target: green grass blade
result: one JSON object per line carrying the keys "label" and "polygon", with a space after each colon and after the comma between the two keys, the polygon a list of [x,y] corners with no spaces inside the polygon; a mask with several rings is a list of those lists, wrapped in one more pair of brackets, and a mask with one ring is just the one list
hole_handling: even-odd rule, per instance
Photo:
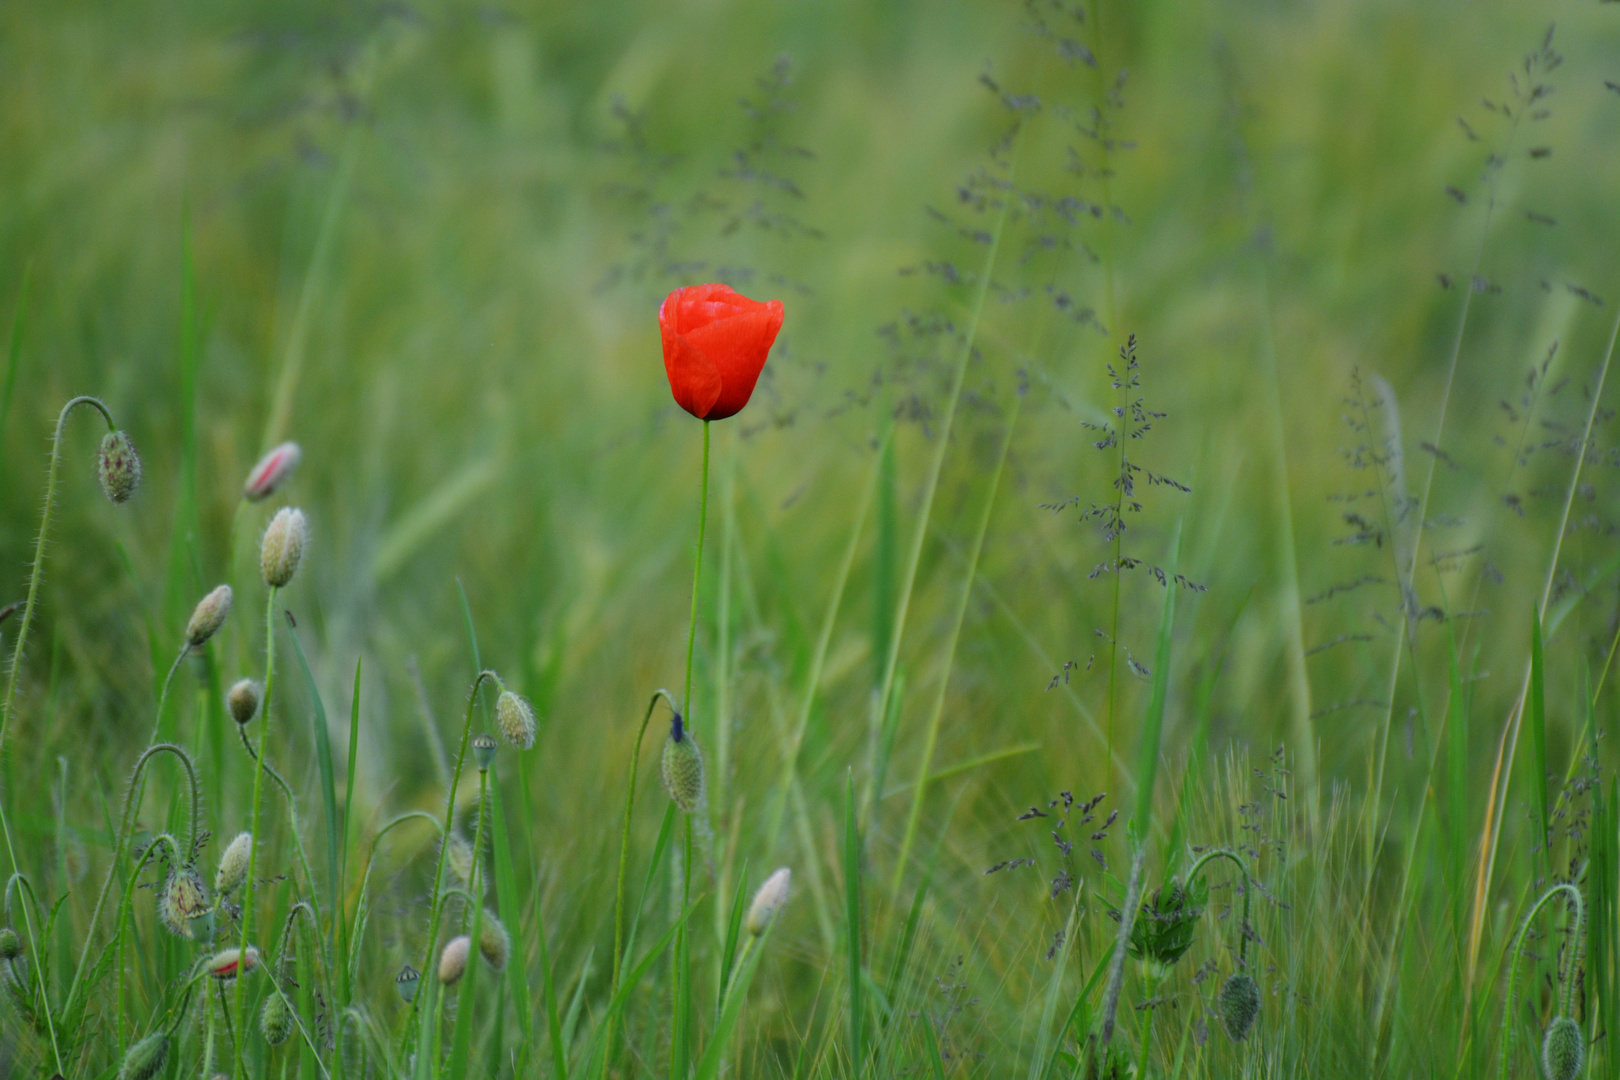
{"label": "green grass blade", "polygon": [[1447,711],[1447,791],[1449,838],[1449,891],[1454,931],[1460,958],[1465,948],[1467,905],[1468,796],[1467,787],[1468,711],[1454,633],[1449,648],[1449,705]]}
{"label": "green grass blade", "polygon": [[334,767],[326,711],[295,626],[290,626],[289,634],[311,701],[313,731],[322,791],[323,805],[326,824],[329,892],[334,912],[340,903],[338,869],[338,857],[340,849],[338,818],[336,804]]}
{"label": "green grass blade", "polygon": [[863,987],[861,952],[861,848],[855,813],[853,774],[851,770],[846,773],[844,857],[849,1008],[848,1026],[851,1075],[858,1080],[862,1076],[865,1060],[863,1022]]}
{"label": "green grass blade", "polygon": [[760,937],[751,936],[744,949],[737,976],[724,999],[719,1020],[696,1070],[695,1080],[716,1080],[725,1058],[725,1051],[746,999],[748,990],[763,954],[770,928]]}
{"label": "green grass blade", "polygon": [[[348,853],[353,839],[354,823],[355,778],[358,754],[358,737],[363,657],[357,657],[352,691],[341,852],[338,861],[339,883],[339,895],[334,897],[333,914],[334,922],[339,934],[339,955],[345,957],[349,954],[350,922],[347,910]],[[340,1005],[346,1008],[352,998],[349,965],[345,962],[342,966],[340,981]]]}
{"label": "green grass blade", "polygon": [[1157,645],[1151,697],[1144,725],[1137,771],[1137,796],[1133,827],[1138,837],[1145,839],[1148,834],[1155,780],[1159,763],[1164,715],[1166,706],[1177,586],[1175,576],[1179,558],[1180,528],[1178,524],[1167,569],[1163,612]]}
{"label": "green grass blade", "polygon": [[1544,668],[1543,644],[1539,611],[1532,610],[1533,627],[1531,647],[1531,674],[1528,705],[1532,740],[1532,785],[1540,830],[1535,845],[1539,853],[1538,862],[1545,863],[1546,857],[1545,849],[1550,831],[1547,783],[1548,769],[1546,739]]}
{"label": "green grass blade", "polygon": [[1036,1035],[1035,1050],[1030,1059],[1029,1080],[1044,1080],[1052,1058],[1054,1045],[1061,1046],[1061,1032],[1054,1032],[1051,1026],[1061,994],[1069,956],[1075,935],[1076,925],[1080,910],[1080,890],[1077,886],[1064,931],[1063,944],[1059,950],[1049,982]]}
{"label": "green grass blade", "polygon": [[21,280],[8,343],[6,365],[3,383],[0,383],[0,464],[2,464],[10,409],[20,368],[21,346],[26,323],[27,297],[32,271],[31,263],[25,266]]}
{"label": "green grass blade", "polygon": [[[554,1080],[566,1080],[568,1073],[566,1060],[567,1048],[563,1025],[559,1014],[554,971],[549,952],[544,924],[538,903],[536,909],[536,936],[541,967],[542,991],[553,1063]],[[577,994],[571,1010],[570,1025],[574,1008],[578,1006],[579,1000]]]}
{"label": "green grass blade", "polygon": [[[493,834],[494,864],[498,915],[512,936],[515,945],[522,942],[521,911],[510,849],[503,804],[498,785],[492,781],[488,786]],[[506,966],[508,989],[517,1012],[520,1029],[526,1044],[534,1043],[527,984],[520,952]],[[544,933],[542,928],[536,933],[543,941]],[[549,981],[549,963],[546,977]]]}
{"label": "green grass blade", "polygon": [[716,1005],[717,1015],[723,1010],[726,993],[736,958],[740,929],[746,908],[745,900],[748,896],[748,865],[745,861],[740,872],[726,926],[726,933],[723,945],[720,969],[720,980]]}
{"label": "green grass blade", "polygon": [[593,1034],[592,1041],[587,1053],[585,1074],[589,1075],[598,1056],[603,1050],[606,1037],[612,1021],[622,1010],[631,992],[666,950],[679,930],[686,925],[686,918],[676,918],[638,963],[626,973],[618,991],[611,1000],[605,1013]]}

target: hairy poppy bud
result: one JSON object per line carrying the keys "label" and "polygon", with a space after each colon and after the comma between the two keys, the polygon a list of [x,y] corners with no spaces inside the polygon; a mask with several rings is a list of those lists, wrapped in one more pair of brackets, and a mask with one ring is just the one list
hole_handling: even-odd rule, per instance
{"label": "hairy poppy bud", "polygon": [[762,935],[769,927],[788,899],[791,881],[791,870],[782,866],[772,873],[756,892],[747,914],[746,925],[749,932],[756,936]]}
{"label": "hairy poppy bud", "polygon": [[480,921],[480,953],[491,967],[498,971],[504,969],[510,956],[511,944],[509,935],[504,926],[494,914],[486,910],[482,913]]}
{"label": "hairy poppy bud", "polygon": [[472,751],[477,766],[481,772],[487,771],[492,764],[497,747],[495,740],[485,733],[481,733],[472,739]]}
{"label": "hairy poppy bud", "polygon": [[533,709],[524,698],[510,691],[503,689],[497,700],[496,712],[497,726],[505,739],[520,750],[530,749],[534,743],[536,731],[536,719]]}
{"label": "hairy poppy bud", "polygon": [[229,585],[220,585],[204,597],[195,608],[187,627],[186,638],[189,647],[196,648],[205,644],[222,626],[232,607],[233,591]]}
{"label": "hairy poppy bud", "polygon": [[470,937],[463,935],[451,940],[444,948],[441,955],[438,971],[440,982],[445,986],[453,985],[461,979],[465,972],[470,954],[471,942]]}
{"label": "hairy poppy bud", "polygon": [[297,570],[307,539],[307,523],[302,510],[284,507],[275,514],[265,532],[261,547],[261,572],[266,585],[277,588],[287,586]]}
{"label": "hairy poppy bud", "polygon": [[1230,1039],[1235,1042],[1243,1041],[1256,1019],[1260,1005],[1259,987],[1252,977],[1242,971],[1230,975],[1217,994],[1217,1008],[1224,1027]]}
{"label": "hairy poppy bud", "polygon": [[199,875],[189,866],[169,871],[159,897],[158,911],[161,921],[175,935],[191,938],[193,931],[192,920],[207,913],[209,905],[205,887]]}
{"label": "hairy poppy bud", "polygon": [[1581,1072],[1584,1061],[1584,1041],[1577,1023],[1569,1017],[1557,1017],[1546,1031],[1542,1050],[1543,1064],[1547,1080],[1573,1080]]}
{"label": "hairy poppy bud", "polygon": [[166,1061],[168,1046],[167,1034],[159,1030],[130,1046],[118,1074],[119,1080],[150,1080],[160,1073]]}
{"label": "hairy poppy bud", "polygon": [[12,961],[21,956],[23,951],[19,937],[13,928],[0,928],[0,961]]}
{"label": "hairy poppy bud", "polygon": [[404,1001],[408,1004],[414,1000],[419,986],[420,974],[412,965],[406,964],[402,968],[395,980],[397,990]]}
{"label": "hairy poppy bud", "polygon": [[280,488],[296,468],[301,459],[301,450],[297,443],[285,442],[275,447],[257,462],[250,472],[244,485],[243,496],[247,501],[254,502],[263,500]]}
{"label": "hairy poppy bud", "polygon": [[471,845],[459,835],[452,833],[447,845],[446,858],[452,875],[460,881],[463,886],[470,886],[472,878],[474,862],[474,852]]}
{"label": "hairy poppy bud", "polygon": [[781,301],[758,302],[741,295],[725,284],[705,284],[676,289],[665,299],[658,313],[666,372],[675,402],[696,418],[718,421],[736,414],[747,405],[785,316]]}
{"label": "hairy poppy bud", "polygon": [[671,798],[684,813],[693,814],[703,805],[705,794],[704,768],[702,755],[690,731],[685,729],[682,718],[677,712],[672,721],[671,733],[664,746],[661,763],[662,780]]}
{"label": "hairy poppy bud", "polygon": [[285,1000],[281,994],[272,989],[265,999],[260,1016],[260,1030],[267,1043],[274,1047],[284,1042],[291,1033],[292,1023],[291,1013]]}
{"label": "hairy poppy bud", "polygon": [[252,972],[260,963],[260,955],[257,948],[250,945],[244,950],[234,947],[219,951],[211,957],[207,963],[206,969],[213,978],[220,980],[234,979],[242,971]]}
{"label": "hairy poppy bud", "polygon": [[245,879],[251,858],[253,838],[251,832],[243,831],[236,836],[222,853],[216,875],[215,891],[222,895],[227,895],[235,890]]}
{"label": "hairy poppy bud", "polygon": [[138,487],[142,476],[141,460],[126,433],[120,429],[107,433],[101,442],[98,457],[98,477],[106,497],[115,504],[120,504],[128,500]]}
{"label": "hairy poppy bud", "polygon": [[253,719],[257,712],[261,701],[262,689],[256,681],[245,678],[239,680],[231,686],[226,696],[227,705],[232,718],[240,725],[245,725]]}

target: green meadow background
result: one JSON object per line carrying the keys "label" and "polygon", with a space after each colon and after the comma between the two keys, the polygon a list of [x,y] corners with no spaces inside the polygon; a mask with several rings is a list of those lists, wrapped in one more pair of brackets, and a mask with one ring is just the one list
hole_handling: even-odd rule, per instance
{"label": "green meadow background", "polygon": [[[1614,896],[1611,780],[1620,691],[1609,665],[1620,617],[1620,451],[1608,365],[1620,295],[1620,5],[1597,3],[992,3],[92,4],[0,5],[0,408],[0,604],[25,594],[57,409],[75,393],[101,396],[143,454],[145,481],[127,506],[100,497],[89,414],[69,420],[48,555],[0,775],[16,850],[4,856],[61,913],[53,970],[72,978],[129,770],[153,730],[157,692],[198,596],[230,581],[238,605],[221,637],[183,669],[159,731],[197,754],[210,829],[203,874],[246,819],[250,772],[220,705],[219,687],[263,670],[264,622],[255,541],[276,505],[302,506],[312,533],[303,567],[283,595],[329,720],[357,881],[363,839],[403,810],[441,812],[477,651],[541,716],[533,751],[501,750],[496,769],[515,855],[514,960],[539,995],[544,932],[573,1062],[608,1006],[618,845],[629,760],[649,694],[681,690],[698,513],[702,426],[673,405],[662,370],[656,308],[670,288],[715,279],[786,306],[786,323],[749,409],[715,426],[690,721],[707,756],[713,860],[694,875],[699,1044],[715,1024],[715,967],[732,896],[786,864],[796,885],[731,1041],[728,1076],[1075,1074],[1130,866],[1125,819],[1150,838],[1149,887],[1195,844],[1253,847],[1262,1019],[1248,1043],[1228,1044],[1210,1010],[1235,937],[1229,877],[1144,1031],[1144,975],[1130,968],[1119,1023],[1134,1066],[1156,1075],[1485,1076],[1501,1063],[1506,950],[1530,902],[1555,878]],[[434,832],[412,825],[381,843],[352,1009],[397,1041],[396,971],[424,950]],[[106,1075],[189,958],[137,903],[128,1031],[100,1024],[66,1075]],[[318,848],[322,807],[309,690],[282,640],[270,748]],[[538,996],[531,1057],[505,980],[489,979],[466,1075],[551,1075]],[[1125,448],[1141,472],[1123,544],[1136,570],[1094,573],[1115,551],[1082,510],[1114,501],[1118,459],[1095,428],[1138,397],[1161,416]],[[649,730],[632,824],[631,893],[650,880],[647,922],[661,933],[680,903],[667,869],[647,866],[664,805],[655,764],[666,713]],[[668,1074],[669,976],[660,961],[628,1006],[614,1076]],[[1613,933],[1598,902],[1580,1004],[1592,1073],[1612,1076]],[[1521,973],[1519,1076],[1553,1013],[1556,939]],[[1066,860],[1043,822],[1016,819],[1064,793],[1109,796]],[[304,449],[295,479],[268,504],[240,503],[242,478],[262,451],[288,438]],[[1153,821],[1132,814],[1155,677],[1166,692]],[[275,914],[303,887],[275,810],[263,850]],[[49,1075],[49,1047],[7,1010],[0,1063]],[[1543,740],[1520,715],[1536,619],[1545,636]],[[319,1075],[312,1053],[254,1044],[252,1075]],[[175,813],[179,774],[155,769],[141,814],[147,828]],[[1184,575],[1162,671],[1164,590],[1148,567]],[[1140,389],[1110,382],[1134,333]],[[194,1031],[164,1075],[196,1071]],[[846,784],[852,792],[859,858],[846,852]],[[851,873],[862,888],[851,977]],[[348,741],[358,662],[358,746]],[[1065,866],[1084,887],[1052,895]]]}

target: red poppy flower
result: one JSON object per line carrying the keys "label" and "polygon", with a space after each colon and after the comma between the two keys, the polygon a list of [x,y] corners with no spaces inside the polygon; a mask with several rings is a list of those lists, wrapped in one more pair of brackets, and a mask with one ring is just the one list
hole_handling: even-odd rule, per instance
{"label": "red poppy flower", "polygon": [[720,420],[736,414],[747,405],[785,316],[781,301],[758,302],[738,294],[725,284],[705,284],[674,289],[658,310],[666,370],[674,399],[683,409],[703,420]]}

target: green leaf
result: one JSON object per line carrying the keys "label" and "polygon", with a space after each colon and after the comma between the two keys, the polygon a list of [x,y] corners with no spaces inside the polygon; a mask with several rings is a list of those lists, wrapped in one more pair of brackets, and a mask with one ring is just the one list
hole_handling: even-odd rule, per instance
{"label": "green leaf", "polygon": [[846,775],[844,862],[849,993],[849,1047],[852,1075],[858,1079],[863,1073],[865,1059],[863,1035],[863,987],[861,955],[861,847],[855,812],[853,773],[849,770]]}
{"label": "green leaf", "polygon": [[1532,740],[1534,774],[1532,784],[1540,829],[1536,846],[1542,852],[1541,859],[1546,860],[1545,847],[1550,831],[1547,783],[1548,770],[1546,742],[1543,644],[1539,612],[1533,611],[1533,630],[1531,646],[1531,675],[1529,709]]}
{"label": "green leaf", "polygon": [[1145,720],[1136,774],[1137,798],[1134,820],[1132,826],[1138,836],[1144,838],[1148,835],[1154,788],[1159,762],[1170,665],[1175,603],[1177,588],[1175,576],[1179,559],[1180,529],[1178,524],[1166,573],[1165,598],[1157,646],[1151,698]]}
{"label": "green leaf", "polygon": [[311,700],[314,738],[321,783],[327,835],[328,874],[329,886],[333,911],[339,906],[338,856],[340,849],[338,818],[336,806],[334,767],[330,742],[327,717],[319,691],[300,641],[296,627],[289,617],[289,633]]}

